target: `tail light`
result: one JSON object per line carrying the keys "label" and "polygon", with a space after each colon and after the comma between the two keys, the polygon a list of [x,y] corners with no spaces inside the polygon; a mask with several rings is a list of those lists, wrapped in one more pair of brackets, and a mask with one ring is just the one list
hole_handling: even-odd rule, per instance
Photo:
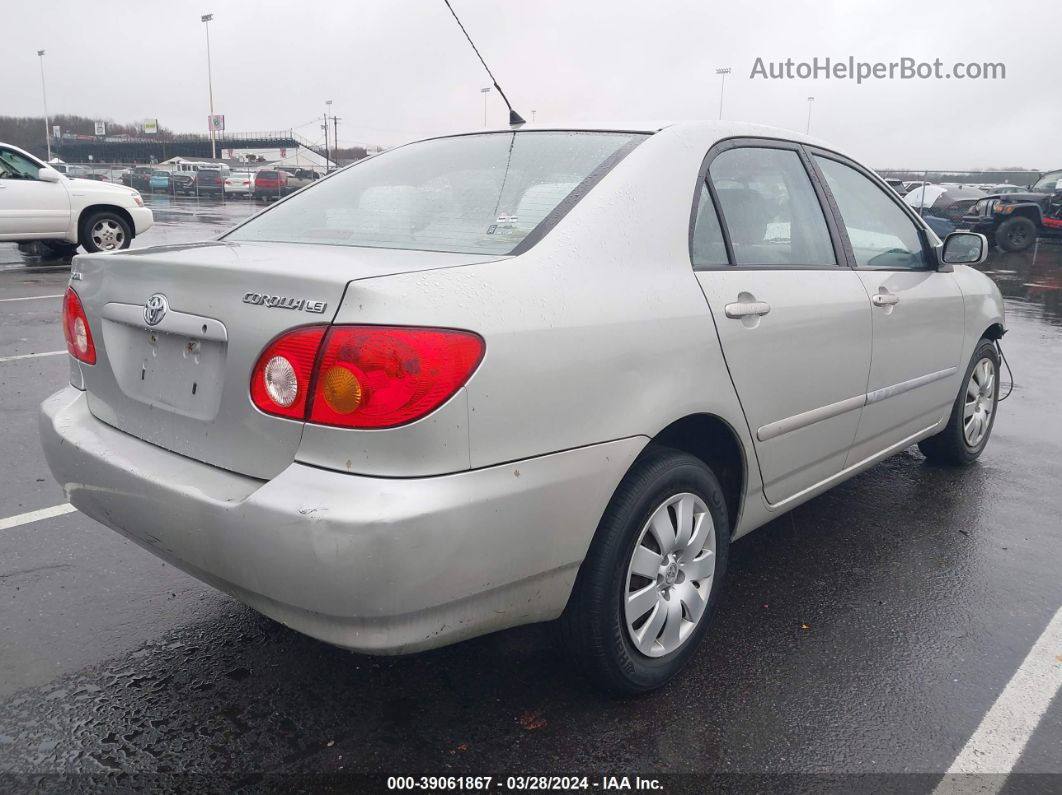
{"label": "tail light", "polygon": [[63,315],[63,330],[69,354],[79,361],[92,365],[96,363],[96,354],[94,344],[86,315],[78,295],[73,289],[68,287],[64,296]]}
{"label": "tail light", "polygon": [[354,428],[389,428],[413,422],[438,408],[463,386],[481,361],[485,349],[482,338],[471,332],[445,329],[369,326],[338,326],[300,329],[280,337],[264,350],[252,375],[251,393],[254,404],[265,413],[303,419],[318,424]]}
{"label": "tail light", "polygon": [[254,369],[251,384],[251,398],[255,406],[266,413],[301,420],[305,419],[316,356],[327,327],[318,326],[298,329],[281,336],[270,343],[260,357]]}

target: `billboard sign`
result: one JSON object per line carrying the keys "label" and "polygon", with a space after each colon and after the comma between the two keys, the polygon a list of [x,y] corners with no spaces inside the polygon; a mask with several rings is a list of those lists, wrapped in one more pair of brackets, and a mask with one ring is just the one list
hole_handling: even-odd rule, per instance
{"label": "billboard sign", "polygon": [[216,132],[225,130],[225,115],[217,114],[208,116],[208,130]]}
{"label": "billboard sign", "polygon": [[106,126],[105,122],[101,121],[95,121],[95,136],[106,136]]}
{"label": "billboard sign", "polygon": [[143,124],[143,134],[158,134],[158,119],[146,119]]}

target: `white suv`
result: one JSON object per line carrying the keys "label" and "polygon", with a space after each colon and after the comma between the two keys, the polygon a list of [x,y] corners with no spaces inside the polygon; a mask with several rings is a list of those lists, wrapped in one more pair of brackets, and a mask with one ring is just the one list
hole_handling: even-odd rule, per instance
{"label": "white suv", "polygon": [[153,224],[153,216],[138,192],[127,187],[83,179],[70,179],[22,150],[9,144],[0,143],[0,241],[17,241],[23,250],[42,249],[45,255],[60,257],[72,255],[79,244],[90,253],[128,248],[133,237],[146,231]]}

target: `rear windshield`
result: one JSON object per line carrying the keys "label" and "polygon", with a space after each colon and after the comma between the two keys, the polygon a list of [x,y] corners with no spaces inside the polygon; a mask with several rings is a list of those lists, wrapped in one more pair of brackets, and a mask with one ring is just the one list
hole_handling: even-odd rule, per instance
{"label": "rear windshield", "polygon": [[256,176],[266,179],[275,179],[278,177],[277,172],[273,171],[259,171]]}
{"label": "rear windshield", "polygon": [[628,133],[543,131],[539,132],[490,133],[435,139],[404,146],[364,161],[322,181],[243,224],[225,237],[230,240],[291,242],[508,255],[580,185],[600,177],[645,136]]}

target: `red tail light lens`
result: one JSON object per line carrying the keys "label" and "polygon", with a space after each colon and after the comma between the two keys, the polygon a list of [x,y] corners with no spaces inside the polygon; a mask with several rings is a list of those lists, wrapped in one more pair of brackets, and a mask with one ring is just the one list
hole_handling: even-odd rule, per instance
{"label": "red tail light lens", "polygon": [[466,382],[481,360],[485,349],[482,338],[471,332],[453,330],[399,327],[337,326],[330,329],[325,341],[309,416],[309,422],[353,428],[385,428],[406,424],[427,415],[447,400]]}
{"label": "red tail light lens", "polygon": [[93,340],[86,315],[78,295],[73,289],[68,287],[64,297],[63,318],[63,330],[69,354],[83,363],[93,365],[96,361],[96,354]]}
{"label": "red tail light lens", "polygon": [[322,326],[297,329],[274,340],[261,355],[254,369],[251,381],[251,398],[254,405],[265,413],[301,420],[305,420],[316,356],[328,327]]}
{"label": "red tail light lens", "polygon": [[274,340],[261,355],[252,374],[251,395],[254,405],[266,413],[332,426],[355,428],[389,428],[413,422],[439,407],[464,385],[483,357],[484,341],[472,332],[445,329],[369,326],[324,326],[299,329]]}

